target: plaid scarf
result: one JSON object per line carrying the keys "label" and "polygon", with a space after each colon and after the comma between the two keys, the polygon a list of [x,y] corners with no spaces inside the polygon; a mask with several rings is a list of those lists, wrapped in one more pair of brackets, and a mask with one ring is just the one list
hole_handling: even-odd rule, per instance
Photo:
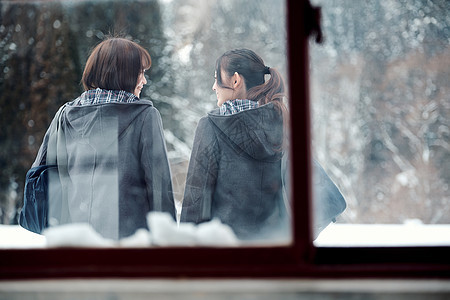
{"label": "plaid scarf", "polygon": [[246,99],[236,99],[234,100],[229,100],[223,103],[220,107],[220,115],[231,115],[246,110],[256,108],[258,107],[258,103],[255,101],[250,100]]}
{"label": "plaid scarf", "polygon": [[138,101],[139,98],[133,94],[122,90],[106,90],[98,88],[86,91],[82,94],[78,98],[74,100],[74,104],[73,105],[77,106],[82,106],[96,104],[115,102],[124,102],[128,103]]}

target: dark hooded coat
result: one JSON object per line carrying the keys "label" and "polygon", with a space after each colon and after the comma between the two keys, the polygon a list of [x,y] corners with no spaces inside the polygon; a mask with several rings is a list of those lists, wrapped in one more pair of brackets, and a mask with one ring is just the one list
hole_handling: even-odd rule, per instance
{"label": "dark hooded coat", "polygon": [[281,173],[281,166],[283,135],[283,122],[281,116],[271,103],[253,109],[245,110],[236,114],[224,116],[219,114],[219,109],[214,110],[200,120],[196,130],[188,172],[181,216],[181,221],[199,223],[217,218],[231,227],[240,239],[258,239],[266,237],[275,236],[279,238],[288,233],[279,229],[286,229],[287,221],[285,217],[286,211],[283,202],[283,197]]}
{"label": "dark hooded coat", "polygon": [[[61,208],[61,218],[58,212],[51,212],[62,223],[88,223],[104,237],[116,239],[131,235],[138,229],[147,227],[146,218],[147,213],[154,210],[169,212],[175,219],[175,209],[172,190],[171,176],[163,133],[160,114],[150,101],[142,100],[130,103],[116,102],[78,106],[68,103],[62,113],[61,126],[65,139],[64,146],[57,146],[57,156],[60,178],[64,191]],[[45,136],[34,165],[44,164],[50,129]],[[56,126],[55,118],[50,126]]]}

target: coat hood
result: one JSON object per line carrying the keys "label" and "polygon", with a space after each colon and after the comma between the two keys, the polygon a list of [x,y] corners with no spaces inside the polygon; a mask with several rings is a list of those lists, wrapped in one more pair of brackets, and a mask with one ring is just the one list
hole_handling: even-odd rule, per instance
{"label": "coat hood", "polygon": [[81,143],[85,138],[87,143],[94,146],[107,147],[112,143],[116,143],[118,136],[120,138],[138,116],[147,109],[153,107],[152,102],[148,100],[141,100],[131,103],[114,102],[81,106],[71,105],[73,103],[68,103],[62,117],[64,130],[67,138],[77,139]]}
{"label": "coat hood", "polygon": [[279,160],[282,155],[283,133],[283,123],[281,115],[275,108],[273,104],[271,103],[253,109],[248,109],[232,115],[219,115],[219,108],[211,111],[208,116],[217,129],[228,142],[228,143],[242,151],[254,159],[268,161]]}

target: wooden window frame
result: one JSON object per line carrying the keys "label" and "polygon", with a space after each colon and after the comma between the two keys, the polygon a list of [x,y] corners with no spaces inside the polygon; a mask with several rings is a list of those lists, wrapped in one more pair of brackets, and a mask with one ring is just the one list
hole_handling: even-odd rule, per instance
{"label": "wooden window frame", "polygon": [[239,278],[245,277],[256,278],[450,278],[450,247],[349,247],[345,248],[329,247],[315,247],[312,241],[311,226],[310,123],[308,57],[308,30],[306,24],[310,24],[312,15],[307,1],[287,0],[287,14],[291,131],[291,150],[293,154],[291,164],[293,207],[293,243],[288,246],[245,247],[227,248],[199,247],[143,248],[62,248],[40,249],[10,249],[0,250],[0,280],[23,279],[76,278]]}

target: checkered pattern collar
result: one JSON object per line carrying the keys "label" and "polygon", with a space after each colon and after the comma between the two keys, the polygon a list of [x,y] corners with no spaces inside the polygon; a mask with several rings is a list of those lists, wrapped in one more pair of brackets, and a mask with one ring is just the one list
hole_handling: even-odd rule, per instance
{"label": "checkered pattern collar", "polygon": [[122,102],[129,103],[139,101],[139,98],[133,94],[122,90],[106,90],[98,88],[86,91],[79,97],[74,101],[74,105],[84,106],[87,105],[106,103],[115,102]]}
{"label": "checkered pattern collar", "polygon": [[220,107],[220,115],[231,115],[246,110],[256,108],[258,107],[258,103],[259,102],[246,99],[237,99],[233,100],[229,100],[223,103]]}

